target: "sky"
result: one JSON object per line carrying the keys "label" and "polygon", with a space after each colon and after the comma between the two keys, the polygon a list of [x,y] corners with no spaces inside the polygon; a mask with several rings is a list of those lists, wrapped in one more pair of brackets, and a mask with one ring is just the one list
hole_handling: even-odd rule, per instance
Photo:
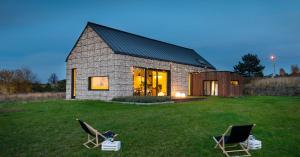
{"label": "sky", "polygon": [[28,0],[24,1],[6,0],[0,0],[0,69],[30,68],[35,73],[41,82],[46,82],[51,73],[56,73],[60,79],[65,79],[65,60],[88,21],[111,27],[193,49],[215,66],[219,70],[233,70],[233,66],[238,63],[243,55],[249,53],[257,54],[265,67],[264,74],[271,74],[273,70],[272,63],[269,58],[271,54],[276,54],[276,71],[283,67],[289,73],[291,64],[300,64],[300,0],[253,0],[249,1],[223,0],[218,1],[212,0],[191,1],[187,0],[181,1],[129,0],[125,1],[101,0],[87,1],[71,0],[67,1],[59,0]]}

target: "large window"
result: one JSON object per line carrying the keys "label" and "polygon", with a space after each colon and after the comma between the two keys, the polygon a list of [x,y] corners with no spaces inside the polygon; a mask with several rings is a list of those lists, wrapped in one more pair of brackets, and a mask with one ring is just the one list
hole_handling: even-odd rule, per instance
{"label": "large window", "polygon": [[167,72],[159,71],[157,73],[157,80],[158,84],[157,82],[158,85],[157,90],[158,88],[157,92],[157,95],[160,96],[167,96]]}
{"label": "large window", "polygon": [[169,95],[169,91],[168,76],[169,76],[168,71],[166,71],[154,69],[134,68],[133,72],[133,76],[134,94],[136,96],[165,96]]}
{"label": "large window", "polygon": [[205,81],[203,82],[204,88],[204,95],[211,96],[218,96],[218,81]]}
{"label": "large window", "polygon": [[149,96],[156,96],[156,71],[151,70],[147,70],[146,75],[147,80],[146,85],[146,95]]}
{"label": "large window", "polygon": [[145,69],[139,68],[135,68],[134,71],[133,79],[134,83],[134,94],[135,96],[139,96],[144,95],[145,89]]}
{"label": "large window", "polygon": [[89,77],[89,90],[109,90],[109,88],[108,77],[106,76],[96,76],[94,77]]}

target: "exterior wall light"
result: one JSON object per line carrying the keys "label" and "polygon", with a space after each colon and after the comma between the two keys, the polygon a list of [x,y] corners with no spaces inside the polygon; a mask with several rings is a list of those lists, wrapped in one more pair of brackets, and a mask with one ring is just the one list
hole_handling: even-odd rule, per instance
{"label": "exterior wall light", "polygon": [[185,98],[186,96],[186,94],[184,93],[176,92],[175,95],[175,97],[180,98]]}

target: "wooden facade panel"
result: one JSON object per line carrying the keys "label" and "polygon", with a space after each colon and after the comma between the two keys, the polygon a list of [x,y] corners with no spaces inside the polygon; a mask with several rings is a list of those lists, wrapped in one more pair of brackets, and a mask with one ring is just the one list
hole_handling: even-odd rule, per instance
{"label": "wooden facade panel", "polygon": [[[192,79],[191,83],[192,89],[191,95],[196,96],[203,96],[204,94],[204,81],[218,81],[218,96],[226,96],[224,97],[231,96],[241,96],[243,91],[243,77],[236,73],[224,71],[211,71],[209,72],[194,73],[190,75],[192,75]],[[232,86],[231,81],[238,81],[238,85],[233,85]]]}

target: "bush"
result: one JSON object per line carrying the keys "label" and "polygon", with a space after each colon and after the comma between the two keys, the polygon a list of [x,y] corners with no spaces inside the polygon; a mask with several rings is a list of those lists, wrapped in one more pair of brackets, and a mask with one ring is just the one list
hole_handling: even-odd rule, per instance
{"label": "bush", "polygon": [[289,96],[300,95],[300,77],[280,77],[276,78],[267,78],[257,79],[257,78],[250,81],[248,82],[250,83],[245,84],[244,89],[244,94],[249,95],[275,95],[273,96],[280,95],[285,95]]}
{"label": "bush", "polygon": [[51,93],[47,92],[49,93],[30,93],[18,94],[4,95],[0,95],[0,102],[3,101],[25,101],[40,100],[57,99],[65,99],[65,92],[61,92]]}
{"label": "bush", "polygon": [[143,103],[147,103],[164,102],[171,101],[171,97],[167,96],[127,96],[123,97],[117,97],[112,99],[113,101],[126,102],[132,102]]}

